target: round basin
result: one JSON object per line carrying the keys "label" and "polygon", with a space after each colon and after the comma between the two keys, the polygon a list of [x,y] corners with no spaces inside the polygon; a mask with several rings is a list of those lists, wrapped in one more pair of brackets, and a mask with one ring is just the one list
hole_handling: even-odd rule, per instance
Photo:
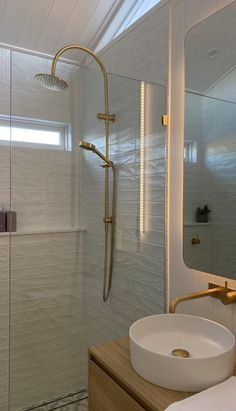
{"label": "round basin", "polygon": [[203,318],[191,315],[173,314],[162,314],[145,317],[137,321],[130,327],[129,334],[131,362],[134,369],[140,376],[154,384],[167,388],[180,391],[195,392],[200,391],[223,381],[233,374],[235,349],[235,339],[233,334],[225,327],[213,321]]}

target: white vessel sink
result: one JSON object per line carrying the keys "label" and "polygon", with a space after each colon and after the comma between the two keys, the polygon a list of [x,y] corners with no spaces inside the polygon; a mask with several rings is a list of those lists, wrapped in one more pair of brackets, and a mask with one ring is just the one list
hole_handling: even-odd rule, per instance
{"label": "white vessel sink", "polygon": [[[215,322],[196,316],[177,314],[161,314],[143,318],[135,322],[130,328],[129,334],[131,359],[132,366],[139,375],[150,382],[166,388],[180,391],[197,392],[223,381],[233,374],[235,349],[235,339],[232,333],[226,328]],[[177,357],[172,354],[172,351],[178,349],[177,355],[181,354],[190,355],[187,358]]]}

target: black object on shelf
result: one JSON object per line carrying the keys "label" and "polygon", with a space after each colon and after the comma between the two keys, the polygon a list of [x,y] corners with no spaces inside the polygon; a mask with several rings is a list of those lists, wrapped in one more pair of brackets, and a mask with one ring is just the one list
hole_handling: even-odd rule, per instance
{"label": "black object on shelf", "polygon": [[207,223],[208,221],[208,216],[211,211],[206,204],[203,208],[198,207],[196,213],[196,221],[200,223]]}
{"label": "black object on shelf", "polygon": [[6,211],[2,209],[0,211],[0,232],[6,232]]}

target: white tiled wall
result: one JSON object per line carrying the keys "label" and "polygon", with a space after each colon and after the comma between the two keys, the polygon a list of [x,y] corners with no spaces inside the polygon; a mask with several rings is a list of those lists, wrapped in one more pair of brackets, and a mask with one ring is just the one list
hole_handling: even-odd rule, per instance
{"label": "white tiled wall", "polygon": [[[106,305],[101,302],[103,265],[103,170],[99,167],[100,161],[91,153],[83,153],[81,176],[82,176],[81,215],[88,228],[85,245],[86,269],[84,273],[86,296],[85,302],[88,337],[90,343],[126,335],[131,322],[144,315],[164,311],[164,299],[165,157],[165,132],[160,123],[161,116],[165,111],[165,89],[155,86],[149,86],[149,120],[146,126],[146,205],[148,230],[144,239],[140,242],[139,225],[139,183],[140,179],[139,124],[139,82],[110,76],[112,112],[117,112],[117,122],[111,127],[111,158],[117,165],[118,189],[115,263],[113,282],[110,300]],[[62,322],[66,334],[68,317],[63,314],[73,312],[73,318],[80,322],[81,292],[81,276],[76,277],[74,264],[81,255],[77,253],[82,244],[81,233],[13,236],[14,267],[12,273],[13,294],[18,314],[12,313],[16,339],[12,339],[13,359],[13,399],[17,408],[23,399],[21,391],[24,383],[17,376],[17,368],[24,362],[26,350],[36,351],[40,358],[45,343],[54,354],[64,352],[68,340],[64,337],[56,339]],[[171,7],[170,77],[171,85],[169,90],[171,122],[169,132],[171,143],[168,148],[169,166],[169,243],[167,259],[169,275],[170,296],[207,287],[208,280],[224,282],[215,277],[186,268],[182,256],[182,182],[183,116],[184,65],[183,44],[185,34],[190,27],[230,1],[220,0],[174,0],[169,2]],[[55,97],[31,83],[32,74],[38,71],[39,61],[32,68],[25,60],[26,56],[20,55],[13,74],[15,80],[13,113],[27,116],[31,113],[39,113],[44,106],[46,95],[51,119],[72,122],[77,142],[82,139],[93,141],[100,150],[104,150],[104,140],[103,123],[96,120],[96,113],[103,110],[102,84],[99,72],[88,75],[83,69],[81,94],[73,88],[71,96]],[[25,197],[26,201],[16,198],[23,224],[27,207],[39,228],[43,220],[33,215],[44,213],[45,222],[48,207],[53,207],[60,199],[60,204],[65,203],[57,215],[61,225],[60,213],[70,216],[62,225],[75,227],[78,220],[66,195],[70,191],[67,178],[68,163],[62,174],[58,175],[59,170],[48,169],[39,179],[34,175],[36,186],[50,175],[53,179],[58,197],[49,198],[52,187],[48,188],[47,207],[42,197],[35,201],[36,190],[32,188],[32,198]],[[110,62],[109,70],[132,76],[135,65],[137,77],[147,79],[155,64],[144,59],[150,55],[150,47],[146,47],[141,58],[139,48],[135,47],[133,60],[130,51],[130,47],[136,36],[131,30],[131,44],[127,44],[125,58],[119,40],[101,55],[103,59]],[[217,301],[202,300],[180,307],[185,311],[204,315],[217,320],[236,331],[235,310],[231,307],[220,306]],[[41,338],[45,341],[35,347],[35,341],[31,341],[29,348],[26,334],[31,332],[27,327],[40,323],[47,310],[38,289],[48,291],[44,295],[49,304],[58,305],[59,312],[50,306],[50,335],[42,335],[35,330],[35,338]],[[3,300],[8,295],[7,278],[8,237],[1,237],[3,257],[0,262],[4,268],[2,272]],[[81,152],[75,146],[70,162],[72,179],[75,183],[74,199],[79,193],[79,184],[77,160]],[[2,353],[7,342],[8,319],[3,310],[0,326],[3,330]],[[83,327],[83,321],[77,335],[70,343],[84,346],[83,336],[79,334]],[[152,78],[166,83],[166,60],[162,61],[162,75]],[[66,369],[68,380],[80,381],[81,375],[70,375],[69,365]],[[37,402],[38,398],[33,383],[29,395],[30,400]],[[38,152],[40,162],[46,154],[48,165],[52,166],[52,157],[44,152]],[[51,281],[57,286],[61,300],[55,301]],[[35,318],[34,309],[30,306],[32,298],[41,306]],[[61,357],[59,362],[55,361],[51,365],[51,370],[58,365],[59,369],[67,366]],[[2,100],[2,111],[9,114],[9,99]],[[26,175],[17,173],[12,178],[21,185]],[[39,375],[33,371],[36,385],[43,376],[43,362]],[[7,386],[2,391],[2,411],[5,406]],[[71,290],[71,299],[67,300],[68,294],[60,294],[60,289]],[[40,264],[42,253],[45,259],[45,247],[49,252],[44,265]],[[23,152],[28,162],[26,170],[33,166],[29,155]],[[65,389],[65,381],[57,380],[54,385]],[[72,251],[66,250],[69,236],[74,236],[74,241],[69,241]],[[152,33],[156,30],[156,18],[152,15]],[[42,69],[48,69],[49,63],[41,58]],[[9,94],[9,84],[5,83],[3,97]],[[64,158],[58,162],[60,169],[69,160]],[[13,150],[13,161],[20,161],[20,151],[14,156]],[[7,361],[1,359],[2,369],[7,369]],[[2,164],[6,163],[3,168],[7,169],[8,160],[5,155]],[[16,172],[22,167],[22,163],[15,163]],[[55,183],[59,177],[62,189]],[[168,5],[161,11],[168,14]],[[80,104],[81,110],[71,110]],[[22,288],[27,298],[22,300]],[[24,244],[27,239],[35,245]],[[49,395],[46,387],[42,383],[45,393]],[[67,365],[71,364],[68,352]],[[32,91],[37,95],[37,99],[32,97]],[[48,214],[48,225],[52,216]],[[73,322],[69,332],[73,332]],[[65,205],[68,213],[63,212]],[[18,303],[22,306],[18,312]]]}
{"label": "white tiled wall", "polygon": [[[10,201],[17,213],[17,234],[12,235],[0,234],[1,302],[0,326],[1,330],[0,355],[1,366],[0,383],[1,388],[0,409],[6,411],[8,397],[7,374],[10,367],[10,411],[22,410],[27,407],[58,396],[76,391],[86,385],[86,375],[85,370],[87,366],[83,306],[83,242],[84,232],[79,230],[78,205],[78,159],[72,151],[19,147],[12,143],[12,149],[7,145],[0,145],[0,185],[1,191],[0,204],[9,207]],[[73,97],[71,91],[59,95],[40,88],[35,82],[34,75],[39,71],[48,71],[50,63],[45,59],[15,52],[12,53],[12,91],[10,100],[10,53],[0,49],[2,66],[0,74],[1,82],[4,91],[0,105],[0,114],[9,114],[11,105],[11,113],[15,116],[68,123],[73,123],[72,101]],[[68,78],[74,70],[72,66],[63,65],[58,68]],[[8,337],[10,331],[10,365],[8,361]],[[7,309],[10,296],[10,317]]]}
{"label": "white tiled wall", "polygon": [[[10,240],[9,236],[0,237],[1,250],[0,255],[0,305],[1,309],[0,320],[0,332],[1,334],[0,343],[0,410],[5,411],[8,406],[8,390],[9,364],[8,360],[9,352],[9,258]],[[3,115],[9,116],[10,112],[10,87],[9,83],[10,75],[10,52],[6,50],[0,49],[0,83],[1,91],[0,104]],[[0,149],[0,174],[1,196],[4,202],[9,204],[10,196],[10,183],[9,179],[10,173],[9,174],[10,166],[10,152],[5,145],[6,153],[3,153]],[[9,121],[7,125],[11,125]]]}
{"label": "white tiled wall", "polygon": [[[10,350],[11,411],[21,410],[22,408],[83,387],[86,379],[86,365],[85,336],[90,344],[106,339],[127,335],[129,325],[136,319],[152,313],[164,312],[164,253],[165,219],[164,209],[165,189],[165,129],[161,124],[161,116],[165,112],[166,88],[147,84],[146,89],[145,196],[145,218],[146,232],[141,240],[139,230],[140,160],[140,83],[132,80],[110,76],[111,111],[116,111],[117,121],[111,128],[111,157],[117,166],[117,211],[115,264],[112,290],[109,303],[102,304],[103,246],[103,198],[104,176],[98,160],[91,154],[83,158],[81,179],[78,165],[81,152],[76,143],[83,138],[95,142],[99,149],[104,151],[104,138],[103,123],[97,120],[96,113],[103,110],[101,73],[97,71],[86,76],[74,76],[70,94],[54,94],[42,89],[32,81],[34,73],[48,69],[49,63],[41,58],[32,59],[20,53],[14,53],[12,111],[14,115],[72,123],[73,151],[67,152],[13,147],[11,159],[12,203],[18,214],[18,234],[11,237]],[[2,263],[8,275],[8,236],[4,235],[0,239],[4,242]],[[80,222],[88,226],[85,252],[83,253],[83,233],[75,230]],[[4,171],[6,173],[10,154],[8,147],[2,148]],[[4,387],[1,406],[7,399],[8,387]],[[3,316],[2,328],[8,325],[7,311]],[[77,198],[81,199],[81,210],[79,218]],[[2,343],[7,344],[8,329],[6,330]],[[84,255],[87,263],[86,270],[82,271]],[[10,183],[8,174],[5,182],[0,180],[0,184]],[[78,94],[77,88],[82,79],[82,86]],[[83,288],[85,279],[85,307]],[[86,317],[82,316],[84,307],[86,311]],[[83,192],[79,197],[81,183]],[[2,378],[6,382],[6,373]],[[8,197],[4,203],[10,202]],[[63,65],[64,73],[67,67]]]}
{"label": "white tiled wall", "polygon": [[69,231],[64,233],[17,235],[12,235],[11,252],[10,333],[10,410],[20,410],[64,394],[75,392],[86,385],[85,372],[86,365],[85,332],[83,314],[83,275],[82,271],[83,249],[83,232],[73,232]]}
{"label": "white tiled wall", "polygon": [[[168,149],[169,165],[169,179],[168,210],[169,214],[168,229],[169,238],[168,253],[169,297],[172,298],[177,295],[201,289],[208,288],[208,280],[219,284],[223,284],[225,279],[190,269],[185,266],[182,255],[182,245],[183,241],[182,228],[183,220],[182,216],[183,198],[183,170],[182,166],[184,111],[184,38],[187,31],[193,26],[216,11],[230,3],[232,1],[212,0],[201,0],[197,2],[193,0],[184,0],[174,1],[170,1],[171,10],[170,64],[169,71],[170,86],[169,91],[170,110],[169,145]],[[177,309],[181,312],[192,313],[204,316],[218,321],[227,326],[236,333],[236,316],[235,307],[231,306],[224,306],[218,301],[208,298],[183,304]],[[236,288],[235,281],[230,280],[228,285]]]}
{"label": "white tiled wall", "polygon": [[[147,84],[146,89],[146,99],[148,106],[146,110],[145,165],[145,222],[146,230],[143,238],[139,231],[140,159],[140,123],[139,119],[140,107],[140,82],[116,76],[110,76],[110,112],[116,113],[117,121],[111,125],[110,150],[110,156],[115,165],[117,178],[117,206],[114,267],[111,292],[109,300],[105,305],[102,301],[102,290],[104,247],[103,207],[104,189],[104,171],[100,166],[101,162],[93,153],[83,152],[83,158],[81,174],[82,178],[82,205],[87,228],[85,247],[86,268],[85,273],[85,282],[86,290],[85,297],[88,331],[88,339],[89,345],[110,338],[116,338],[127,335],[129,326],[135,320],[148,314],[164,312],[164,239],[165,219],[164,210],[165,188],[165,129],[161,124],[161,116],[165,110],[165,88]],[[87,92],[84,96],[86,102],[82,125],[81,137],[91,142],[104,152],[104,135],[103,124],[97,127],[96,112],[103,110],[102,89],[99,85],[100,73],[83,72],[83,86]],[[93,95],[96,88],[97,94]]]}

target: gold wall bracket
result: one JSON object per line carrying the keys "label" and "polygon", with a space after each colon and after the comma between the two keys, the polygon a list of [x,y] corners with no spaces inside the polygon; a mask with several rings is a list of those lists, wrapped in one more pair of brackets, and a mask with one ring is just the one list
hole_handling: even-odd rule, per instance
{"label": "gold wall bracket", "polygon": [[114,114],[108,114],[102,113],[98,113],[97,116],[98,119],[101,120],[113,122],[117,121],[116,120],[116,115]]}
{"label": "gold wall bracket", "polygon": [[105,168],[111,168],[113,166],[113,162],[110,161],[109,165],[108,163],[104,163],[100,165],[100,167]]}
{"label": "gold wall bracket", "polygon": [[106,218],[104,216],[103,221],[106,225],[107,223],[111,224],[113,221],[112,217]]}
{"label": "gold wall bracket", "polygon": [[162,125],[164,126],[168,126],[169,124],[169,119],[168,115],[163,115],[162,118]]}

